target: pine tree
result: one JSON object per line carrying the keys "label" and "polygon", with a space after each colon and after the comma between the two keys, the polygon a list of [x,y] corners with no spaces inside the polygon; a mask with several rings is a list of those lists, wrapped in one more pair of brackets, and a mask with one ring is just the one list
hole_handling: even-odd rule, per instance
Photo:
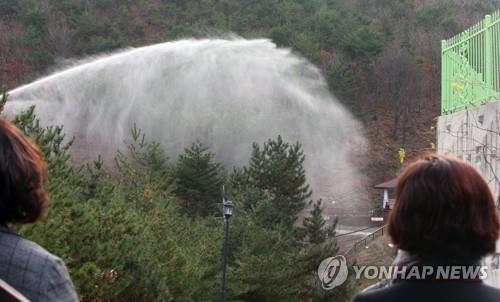
{"label": "pine tree", "polygon": [[183,151],[185,152],[180,155],[177,162],[175,175],[176,181],[176,188],[175,192],[178,198],[181,199],[185,207],[190,214],[204,216],[217,213],[218,210],[216,204],[220,202],[221,194],[221,189],[224,181],[222,165],[215,160],[215,155],[207,150],[209,149],[202,143],[197,141]]}
{"label": "pine tree", "polygon": [[[71,167],[68,160],[70,144],[65,143],[62,127],[41,127],[32,108],[15,118],[16,124],[39,144],[45,155],[49,169],[49,187],[52,199],[48,219],[37,224],[22,226],[19,230],[21,234],[54,252],[66,261],[77,290],[89,300],[115,301],[208,301],[217,295],[218,280],[212,277],[220,272],[221,222],[210,217],[188,220],[181,214],[165,181],[171,174],[175,179],[178,197],[190,198],[195,209],[206,206],[209,213],[220,199],[220,191],[223,180],[221,166],[201,143],[195,143],[180,156],[175,166],[171,165],[157,143],[145,143],[141,132],[134,128],[132,134],[134,141],[126,154],[117,154],[117,170],[107,172],[99,158],[86,170]],[[294,180],[303,187],[305,183],[288,176],[291,170],[300,179],[304,169],[292,170],[290,165],[300,169],[303,158],[302,154],[289,155],[291,146],[283,147],[284,143],[277,143],[284,152],[262,152],[262,175],[273,181],[271,186],[261,189],[245,170],[235,170],[232,176],[234,201],[239,202],[238,213],[232,220],[231,232],[239,236],[230,236],[230,245],[228,294],[230,300],[253,301],[305,301],[310,298],[315,301],[347,301],[350,293],[345,285],[332,291],[322,291],[315,275],[319,260],[337,253],[330,241],[323,244],[306,243],[294,237],[288,226],[283,224],[270,228],[260,223],[262,211],[254,211],[253,201],[279,213],[275,203],[281,191],[294,197],[302,196],[284,181]],[[280,179],[279,173],[267,170],[286,171]]]}
{"label": "pine tree", "polygon": [[63,130],[63,126],[52,126],[42,127],[39,120],[36,116],[35,111],[35,107],[33,106],[22,112],[14,118],[12,122],[38,145],[43,153],[49,172],[49,180],[48,185],[50,189],[52,185],[51,178],[69,179],[71,174],[75,172],[73,168],[69,165],[70,155],[69,150],[73,144],[73,139],[67,140]]}
{"label": "pine tree", "polygon": [[308,238],[310,243],[314,244],[318,244],[322,243],[326,240],[327,236],[327,230],[323,227],[325,227],[325,221],[322,215],[321,200],[318,200],[314,205],[312,210],[310,212],[310,216],[305,218],[303,224]]}
{"label": "pine tree", "polygon": [[283,141],[280,135],[276,140],[269,140],[261,147],[256,143],[253,144],[253,148],[249,166],[245,171],[249,176],[249,181],[255,187],[266,193],[271,199],[271,205],[266,207],[267,211],[268,222],[272,224],[279,223],[284,223],[288,225],[293,225],[300,211],[305,207],[307,199],[311,196],[312,193],[306,181],[305,170],[303,166],[305,156],[298,142],[292,145]]}

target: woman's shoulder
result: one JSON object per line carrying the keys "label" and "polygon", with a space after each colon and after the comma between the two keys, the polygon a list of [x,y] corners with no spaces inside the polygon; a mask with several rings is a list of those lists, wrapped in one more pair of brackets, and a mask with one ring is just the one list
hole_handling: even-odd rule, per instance
{"label": "woman's shoulder", "polygon": [[10,262],[7,264],[15,264],[12,262],[20,262],[24,265],[29,264],[31,267],[40,265],[41,266],[53,264],[61,261],[61,259],[54,255],[38,244],[30,240],[24,238],[11,231],[0,230],[0,251],[1,259]]}
{"label": "woman's shoulder", "polygon": [[44,301],[53,300],[55,294],[59,297],[56,301],[77,301],[76,294],[65,264],[59,257],[54,255],[36,243],[20,236],[11,231],[7,232],[3,231],[0,234],[0,278],[18,290],[28,298],[35,301]]}
{"label": "woman's shoulder", "polygon": [[445,282],[423,282],[399,282],[387,287],[373,289],[365,291],[359,294],[354,298],[353,302],[375,302],[382,301],[386,302],[397,301],[424,301],[428,302],[439,301],[452,301],[459,302],[464,301],[487,302],[500,301],[500,289],[486,285],[482,282],[455,282],[451,281]]}
{"label": "woman's shoulder", "polygon": [[[353,302],[358,302],[379,301],[400,301],[406,296],[404,287],[407,287],[402,284],[386,285],[379,286],[380,282],[376,284],[367,288],[354,297]],[[403,295],[401,298],[401,289],[403,286]]]}

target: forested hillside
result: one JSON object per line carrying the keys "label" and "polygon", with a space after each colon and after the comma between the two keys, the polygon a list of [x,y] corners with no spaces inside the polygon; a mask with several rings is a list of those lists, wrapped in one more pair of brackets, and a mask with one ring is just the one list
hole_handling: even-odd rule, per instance
{"label": "forested hillside", "polygon": [[430,148],[435,136],[432,127],[439,112],[440,76],[440,41],[479,21],[485,14],[500,8],[499,0],[295,0],[56,0],[0,0],[0,82],[11,88],[30,81],[64,63],[66,59],[83,57],[126,47],[144,45],[187,37],[225,36],[233,34],[245,37],[268,37],[281,46],[291,47],[321,68],[334,93],[364,123],[370,143],[366,171],[374,183],[391,176],[399,166],[397,151],[402,146],[410,157],[418,152]]}
{"label": "forested hillside", "polygon": [[[32,107],[14,119],[15,124],[41,146],[49,169],[48,189],[52,195],[49,217],[33,225],[15,226],[17,231],[61,257],[67,265],[81,301],[214,301],[219,295],[221,275],[223,224],[220,213],[220,198],[222,194],[234,201],[235,209],[230,228],[228,262],[228,301],[351,301],[354,292],[352,279],[330,291],[323,290],[316,275],[320,260],[338,253],[335,223],[324,219],[320,200],[314,200],[303,165],[306,155],[300,143],[287,142],[279,136],[249,146],[251,158],[239,169],[226,168],[203,142],[193,142],[178,156],[170,158],[159,143],[150,142],[148,135],[134,126],[126,148],[115,154],[112,169],[107,168],[100,157],[83,166],[71,165],[70,145],[59,125],[41,127]],[[192,37],[224,37],[267,38],[304,56],[320,68],[332,91],[363,124],[370,144],[366,158],[359,159],[372,184],[392,177],[400,165],[397,152],[403,146],[409,157],[433,147],[435,117],[439,114],[440,86],[440,41],[479,21],[486,14],[500,8],[500,0],[147,0],[0,0],[0,84],[12,88],[31,81],[77,59],[121,49]],[[0,102],[1,114],[7,97],[4,93]]]}

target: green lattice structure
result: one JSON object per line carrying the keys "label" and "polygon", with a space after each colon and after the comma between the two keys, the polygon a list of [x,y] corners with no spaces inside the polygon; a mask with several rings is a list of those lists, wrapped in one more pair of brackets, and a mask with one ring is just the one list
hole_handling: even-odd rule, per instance
{"label": "green lattice structure", "polygon": [[442,83],[441,114],[444,115],[469,108],[476,107],[489,101],[500,100],[500,10],[491,15],[487,15],[482,21],[463,32],[447,40],[442,40]]}

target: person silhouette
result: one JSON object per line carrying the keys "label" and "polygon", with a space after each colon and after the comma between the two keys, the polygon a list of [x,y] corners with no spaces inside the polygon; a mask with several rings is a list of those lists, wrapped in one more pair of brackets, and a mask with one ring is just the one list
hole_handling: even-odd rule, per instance
{"label": "person silhouette", "polygon": [[33,223],[43,216],[48,203],[48,199],[45,184],[47,177],[47,170],[41,151],[35,144],[10,122],[0,117],[0,278],[32,302],[45,301],[62,301],[73,302],[78,300],[73,284],[63,261],[50,253],[36,243],[23,238],[11,229],[9,225],[16,224]]}

